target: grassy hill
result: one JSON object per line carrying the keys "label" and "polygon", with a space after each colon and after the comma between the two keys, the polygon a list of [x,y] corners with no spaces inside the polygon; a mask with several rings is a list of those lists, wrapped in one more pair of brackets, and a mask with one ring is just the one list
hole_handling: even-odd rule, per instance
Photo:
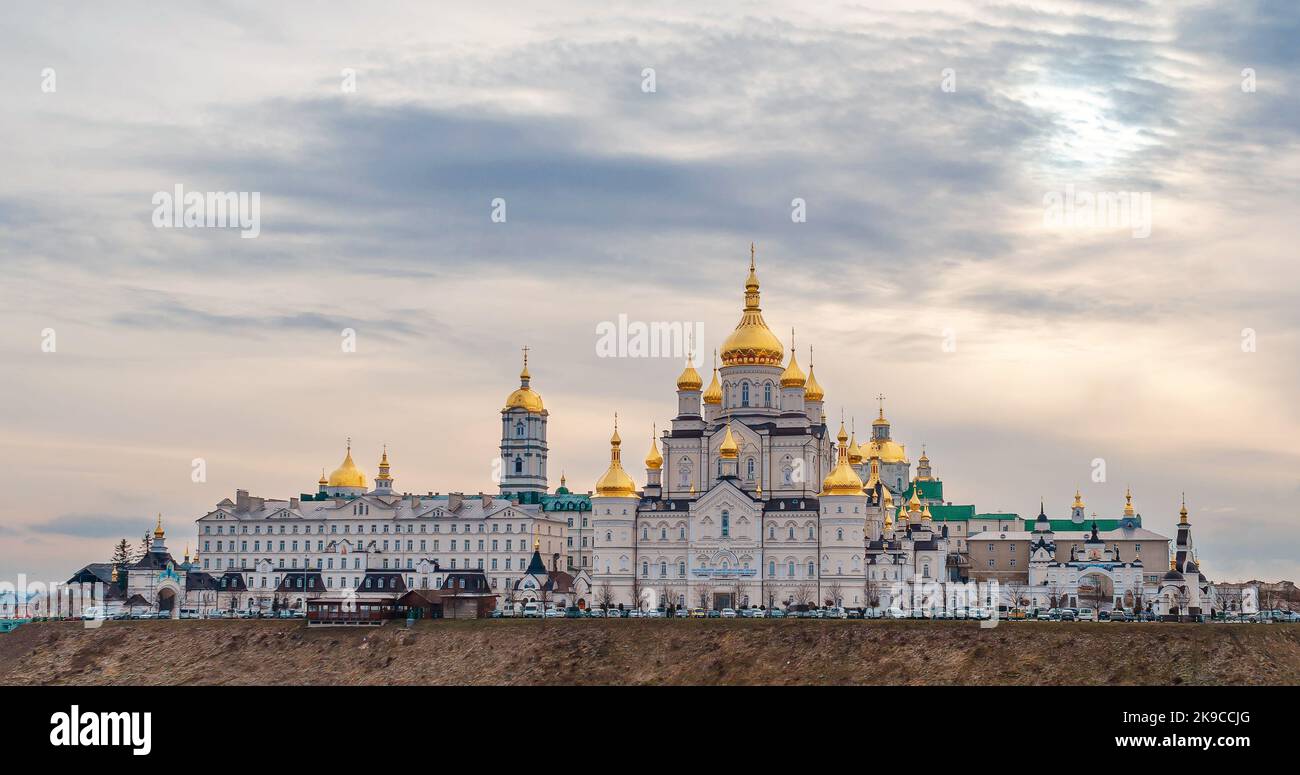
{"label": "grassy hill", "polygon": [[410,631],[397,622],[376,630],[308,629],[298,621],[166,621],[110,622],[93,631],[75,623],[36,623],[0,636],[0,684],[642,684],[1063,684],[1300,684],[1300,625],[1203,625],[1011,622],[987,631],[967,622],[848,621],[670,620],[423,621]]}

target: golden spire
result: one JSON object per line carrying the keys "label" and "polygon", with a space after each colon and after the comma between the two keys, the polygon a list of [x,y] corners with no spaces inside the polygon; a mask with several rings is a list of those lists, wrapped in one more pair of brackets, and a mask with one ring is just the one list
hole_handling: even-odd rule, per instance
{"label": "golden spire", "polygon": [[[879,473],[879,458],[872,457],[870,463],[870,472],[869,479],[865,486],[868,489],[873,489],[876,485],[880,484]],[[892,496],[888,496],[888,487],[885,488],[886,496],[892,500]],[[850,462],[852,462],[851,452],[850,454]]]}
{"label": "golden spire", "polygon": [[900,525],[909,521],[909,513],[902,504],[900,505],[898,510],[897,521]]}
{"label": "golden spire", "polygon": [[1131,488],[1126,487],[1126,506],[1125,504],[1123,515],[1127,517],[1131,517],[1135,515],[1134,506],[1133,508],[1132,501]]}
{"label": "golden spire", "polygon": [[390,465],[387,457],[386,444],[383,447],[383,452],[379,466],[379,474],[376,478],[377,481],[390,481],[392,478],[390,474]]}
{"label": "golden spire", "polygon": [[615,414],[614,430],[610,440],[611,447],[610,464],[605,474],[597,481],[596,492],[598,497],[618,498],[635,496],[635,485],[632,479],[624,470],[621,464],[621,440],[617,428],[617,414]]}
{"label": "golden spire", "polygon": [[848,452],[848,458],[851,465],[859,465],[863,460],[863,452],[856,440],[856,431],[854,430],[852,434]]}
{"label": "golden spire", "polygon": [[661,470],[664,460],[658,449],[657,442],[657,427],[652,424],[652,432],[650,449],[644,461],[647,469],[652,470]]}
{"label": "golden spire", "polygon": [[842,420],[840,431],[837,436],[838,444],[838,461],[835,467],[824,480],[819,496],[860,495],[864,493],[862,481],[849,462],[848,435]]}
{"label": "golden spire", "polygon": [[318,484],[323,486],[329,484],[325,474],[324,468],[322,466],[321,472],[321,476],[318,482]]}
{"label": "golden spire", "polygon": [[[883,502],[886,507],[893,507],[894,501],[891,490],[887,486],[883,488]],[[873,477],[875,474],[874,469],[873,471]]]}
{"label": "golden spire", "polygon": [[884,394],[882,393],[876,396],[879,403],[879,414],[877,419],[873,421],[873,426],[889,425],[883,413],[883,402],[886,398]]}
{"label": "golden spire", "polygon": [[712,381],[702,396],[704,403],[717,405],[722,403],[722,393],[718,377],[717,360],[717,352],[715,349]]}
{"label": "golden spire", "polygon": [[749,273],[745,285],[745,305],[740,322],[723,343],[722,358],[724,365],[758,365],[781,366],[785,349],[763,320],[760,305],[760,289],[755,267],[754,247],[751,242],[751,260]]}
{"label": "golden spire", "polygon": [[730,421],[728,422],[724,438],[719,448],[719,456],[724,459],[736,459],[738,456],[739,446],[735,438],[732,433]]}
{"label": "golden spire", "polygon": [[928,521],[932,519],[932,516],[928,502],[924,505],[924,509],[922,513],[922,521]]}
{"label": "golden spire", "polygon": [[531,413],[540,413],[544,412],[544,406],[540,395],[531,388],[531,377],[528,367],[528,354],[530,347],[522,347],[523,355],[523,367],[520,374],[520,387],[511,393],[507,398],[503,411],[517,408],[521,408]]}
{"label": "golden spire", "polygon": [[789,362],[782,374],[780,380],[781,387],[804,387],[807,380],[805,375],[797,364],[795,343],[795,331],[792,326],[791,333],[791,353]]}
{"label": "golden spire", "polygon": [[161,513],[159,513],[157,519],[156,527],[153,534],[155,538],[160,539],[164,537],[164,533],[161,522]]}
{"label": "golden spire", "polygon": [[1179,525],[1188,525],[1188,510],[1186,506],[1185,492],[1182,497],[1182,504],[1180,510],[1180,516]]}
{"label": "golden spire", "polygon": [[921,511],[920,507],[921,503],[920,498],[920,484],[914,481],[912,494],[908,504],[910,508],[909,511]]}
{"label": "golden spire", "polygon": [[825,392],[815,378],[813,361],[812,356],[813,350],[810,346],[810,366],[805,388],[805,400],[812,402],[819,402],[824,400]]}
{"label": "golden spire", "polygon": [[1075,508],[1081,509],[1086,507],[1082,499],[1081,492],[1078,488],[1076,491],[1074,501],[1072,504],[1072,509]]}
{"label": "golden spire", "polygon": [[892,530],[892,511],[887,509],[885,512],[885,517],[883,525],[883,529],[886,531]]}

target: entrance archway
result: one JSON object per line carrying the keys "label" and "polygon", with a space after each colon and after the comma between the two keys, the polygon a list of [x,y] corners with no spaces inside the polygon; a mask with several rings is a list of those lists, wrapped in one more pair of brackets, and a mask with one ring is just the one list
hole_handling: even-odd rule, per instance
{"label": "entrance archway", "polygon": [[1081,604],[1093,607],[1099,610],[1109,610],[1114,607],[1114,585],[1110,577],[1098,572],[1093,572],[1081,575],[1078,585],[1078,597]]}
{"label": "entrance archway", "polygon": [[158,603],[158,612],[172,614],[176,601],[176,595],[175,591],[169,588],[163,588],[158,593],[157,599]]}

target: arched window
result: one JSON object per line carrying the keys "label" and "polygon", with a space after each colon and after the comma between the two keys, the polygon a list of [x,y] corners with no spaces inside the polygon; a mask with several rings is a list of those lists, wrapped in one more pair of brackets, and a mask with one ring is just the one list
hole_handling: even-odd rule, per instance
{"label": "arched window", "polygon": [[516,437],[522,438],[525,433],[525,426],[523,422],[518,422],[515,427],[515,433]]}
{"label": "arched window", "polygon": [[665,561],[661,561],[660,566],[660,577],[663,578],[667,576],[667,565]]}
{"label": "arched window", "polygon": [[764,406],[769,408],[772,404],[771,383],[765,383],[764,388]]}
{"label": "arched window", "polygon": [[607,530],[606,537],[606,542],[608,543],[612,543],[612,533],[608,531]]}
{"label": "arched window", "polygon": [[642,539],[644,540],[648,540],[648,527],[643,526],[642,535]]}
{"label": "arched window", "polygon": [[843,529],[841,528],[837,530],[837,540],[842,541],[843,539]]}
{"label": "arched window", "polygon": [[795,575],[795,565],[794,561],[789,561],[787,570],[788,574],[788,577],[793,578]]}
{"label": "arched window", "polygon": [[684,561],[679,561],[679,567],[678,569],[679,573],[679,577],[685,577],[686,573],[686,565]]}
{"label": "arched window", "polygon": [[522,457],[516,456],[514,463],[514,472],[517,474],[522,473]]}
{"label": "arched window", "polygon": [[788,540],[794,540],[795,536],[794,535],[794,527],[790,526],[788,529]]}
{"label": "arched window", "polygon": [[686,536],[685,525],[679,525],[679,540],[685,540]]}
{"label": "arched window", "polygon": [[747,480],[753,480],[755,475],[755,462],[753,458],[749,458],[747,462]]}
{"label": "arched window", "polygon": [[730,526],[729,511],[724,509],[721,513],[721,537],[725,538],[729,537]]}
{"label": "arched window", "polygon": [[648,562],[643,560],[641,575],[644,577],[648,577]]}
{"label": "arched window", "polygon": [[661,533],[660,540],[666,540],[666,527],[661,527]]}
{"label": "arched window", "polygon": [[750,397],[749,383],[747,382],[742,383],[742,398],[741,405],[745,407],[749,407]]}
{"label": "arched window", "polygon": [[808,577],[811,578],[816,575],[815,570],[815,565],[811,560],[808,564]]}
{"label": "arched window", "polygon": [[769,561],[768,570],[768,577],[775,577],[775,561]]}
{"label": "arched window", "polygon": [[769,539],[775,540],[775,529],[774,525],[769,525]]}

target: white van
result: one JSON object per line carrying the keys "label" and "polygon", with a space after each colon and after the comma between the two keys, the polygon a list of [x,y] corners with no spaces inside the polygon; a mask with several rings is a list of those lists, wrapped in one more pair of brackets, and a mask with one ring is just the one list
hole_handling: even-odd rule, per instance
{"label": "white van", "polygon": [[543,618],[544,615],[541,608],[535,603],[530,602],[525,605],[523,609],[523,618]]}

